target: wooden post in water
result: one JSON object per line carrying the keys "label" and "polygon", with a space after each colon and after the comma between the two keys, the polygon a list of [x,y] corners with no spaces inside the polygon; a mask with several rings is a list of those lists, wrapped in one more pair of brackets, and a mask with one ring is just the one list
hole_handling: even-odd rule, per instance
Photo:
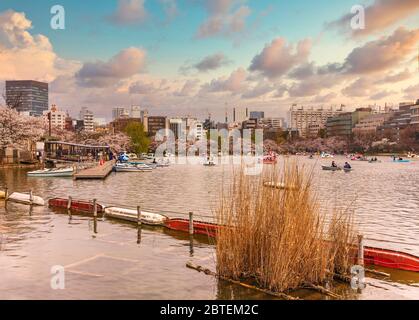
{"label": "wooden post in water", "polygon": [[9,193],[8,195],[9,191],[8,193],[8,188],[6,185],[5,190],[5,204],[8,200],[8,199]]}
{"label": "wooden post in water", "polygon": [[137,237],[137,244],[140,244],[141,242],[142,225],[141,216],[141,210],[140,206],[137,206],[137,224],[138,228]]}
{"label": "wooden post in water", "polygon": [[96,219],[97,215],[97,199],[93,199],[93,215]]}
{"label": "wooden post in water", "polygon": [[72,198],[70,195],[68,198],[67,206],[67,210],[70,210],[71,208],[72,202]]}
{"label": "wooden post in water", "polygon": [[190,256],[193,257],[194,251],[194,227],[193,212],[189,212],[189,229],[190,247]]}
{"label": "wooden post in water", "polygon": [[363,266],[364,266],[364,239],[363,235],[358,235],[358,265]]}
{"label": "wooden post in water", "polygon": [[30,202],[31,207],[33,204],[33,194],[32,190],[30,190],[29,194],[30,196],[29,198]]}
{"label": "wooden post in water", "polygon": [[94,233],[97,233],[97,199],[93,199],[93,208],[94,224]]}
{"label": "wooden post in water", "polygon": [[194,227],[193,212],[189,212],[189,235],[193,235],[194,233]]}

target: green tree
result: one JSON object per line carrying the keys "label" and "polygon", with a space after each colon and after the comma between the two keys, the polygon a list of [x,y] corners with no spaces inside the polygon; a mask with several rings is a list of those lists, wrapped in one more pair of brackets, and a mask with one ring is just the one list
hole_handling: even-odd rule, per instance
{"label": "green tree", "polygon": [[150,141],[144,129],[144,128],[143,124],[136,122],[129,122],[125,129],[126,134],[128,135],[131,140],[134,152],[138,154],[141,153],[147,152],[150,144]]}

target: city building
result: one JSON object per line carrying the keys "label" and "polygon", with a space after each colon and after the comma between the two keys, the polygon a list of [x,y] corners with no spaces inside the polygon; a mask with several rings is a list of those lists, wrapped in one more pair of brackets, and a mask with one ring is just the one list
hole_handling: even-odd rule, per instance
{"label": "city building", "polygon": [[117,108],[113,108],[112,113],[112,120],[115,120],[121,118],[128,118],[130,116],[128,111],[123,107],[115,107]]}
{"label": "city building", "polygon": [[[114,133],[119,132],[124,132],[128,124],[133,122],[142,124],[142,120],[140,118],[120,117],[111,122],[110,125],[111,128]],[[146,132],[145,128],[144,131]]]}
{"label": "city building", "polygon": [[336,115],[327,119],[326,126],[327,136],[329,137],[334,136],[349,137],[352,135],[352,131],[355,126],[359,121],[372,114],[371,108],[359,108],[352,112],[347,112]]}
{"label": "city building", "polygon": [[148,116],[147,119],[147,129],[150,136],[155,136],[158,131],[163,129],[167,130],[169,127],[168,121],[167,117],[161,116]]}
{"label": "city building", "polygon": [[216,126],[214,121],[209,118],[205,120],[203,124],[204,128],[204,130],[208,130],[207,131],[212,129],[216,129]]}
{"label": "city building", "polygon": [[419,99],[418,99],[415,104],[416,105],[411,106],[411,125],[419,129]]}
{"label": "city building", "polygon": [[175,139],[177,139],[185,137],[186,129],[184,126],[184,124],[183,119],[179,118],[173,118],[169,120],[169,128],[174,135]]}
{"label": "city building", "polygon": [[308,125],[307,131],[306,133],[308,138],[315,138],[319,137],[321,130],[325,130],[325,125],[317,123],[313,123]]}
{"label": "city building", "polygon": [[31,116],[42,116],[44,111],[49,110],[49,92],[48,83],[41,82],[30,80],[24,80],[20,81],[6,81],[6,104],[15,109],[21,113],[25,113]]}
{"label": "city building", "polygon": [[79,115],[79,119],[83,121],[83,131],[90,132],[94,132],[94,116],[93,112],[87,109],[87,107],[82,107]]}
{"label": "city building", "polygon": [[84,130],[84,122],[85,121],[77,119],[79,120],[73,120],[73,127],[74,127],[76,132],[80,132]]}
{"label": "city building", "polygon": [[339,109],[335,110],[332,107],[327,109],[323,108],[310,108],[298,107],[294,104],[289,111],[289,125],[292,130],[297,130],[301,137],[307,137],[309,134],[309,127],[310,125],[315,128],[324,128],[329,117],[333,117],[343,111],[343,106]]}
{"label": "city building", "polygon": [[51,122],[51,127],[54,127],[62,130],[65,129],[66,125],[66,120],[68,115],[67,112],[62,111],[58,110],[57,106],[56,105],[52,105],[50,110],[44,111],[43,114],[44,117],[46,122],[49,123],[50,120]]}
{"label": "city building", "polygon": [[71,116],[67,113],[65,120],[65,125],[64,129],[68,131],[73,131],[75,130],[74,123],[74,122]]}
{"label": "city building", "polygon": [[398,141],[400,137],[400,130],[407,128],[411,124],[412,116],[412,107],[415,108],[416,104],[412,102],[399,103],[399,109],[392,113],[392,117],[383,123],[383,125],[378,128],[379,133],[388,137],[391,137]]}
{"label": "city building", "polygon": [[258,119],[255,119],[251,118],[242,122],[242,129],[247,130],[254,130],[258,128]]}
{"label": "city building", "polygon": [[131,118],[142,118],[144,113],[142,112],[144,111],[142,111],[140,106],[131,106]]}
{"label": "city building", "polygon": [[194,132],[195,138],[196,140],[200,140],[205,136],[205,132],[203,127],[203,123],[201,122],[196,122],[195,125]]}
{"label": "city building", "polygon": [[362,119],[357,123],[353,129],[353,133],[357,135],[362,135],[373,134],[377,133],[377,129],[381,126],[392,117],[392,113],[379,113],[375,114],[372,114]]}
{"label": "city building", "polygon": [[283,118],[263,118],[257,121],[262,128],[271,129],[285,129],[285,119]]}
{"label": "city building", "polygon": [[249,119],[249,115],[248,108],[233,108],[233,122],[238,123],[240,123],[244,121]]}
{"label": "city building", "polygon": [[265,113],[262,111],[251,111],[250,114],[250,119],[254,119],[261,120],[259,119],[265,118]]}

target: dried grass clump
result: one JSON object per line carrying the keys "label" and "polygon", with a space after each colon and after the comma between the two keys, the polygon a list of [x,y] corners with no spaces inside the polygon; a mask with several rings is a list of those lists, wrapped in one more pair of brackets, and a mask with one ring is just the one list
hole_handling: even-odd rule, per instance
{"label": "dried grass clump", "polygon": [[[216,252],[217,260],[217,273],[222,276],[237,280],[248,280],[254,282],[260,287],[279,292],[300,288],[308,284],[321,284],[330,279],[332,273],[347,273],[353,259],[352,255],[355,238],[352,218],[346,213],[335,213],[327,219],[321,212],[318,200],[312,190],[312,175],[295,163],[286,164],[281,175],[266,171],[259,177],[244,175],[243,170],[235,175],[230,190],[221,196],[221,202],[216,211],[217,223],[233,227],[223,228],[217,234]],[[281,190],[264,187],[266,181],[278,182],[286,188]]]}

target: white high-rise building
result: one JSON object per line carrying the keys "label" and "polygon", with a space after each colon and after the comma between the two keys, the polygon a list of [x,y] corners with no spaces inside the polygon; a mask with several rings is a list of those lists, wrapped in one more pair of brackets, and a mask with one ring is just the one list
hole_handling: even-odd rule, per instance
{"label": "white high-rise building", "polygon": [[142,111],[140,106],[131,106],[131,118],[138,118],[136,119],[142,118],[143,111]]}
{"label": "white high-rise building", "polygon": [[285,129],[285,119],[283,118],[276,118],[270,117],[272,118],[263,118],[259,120],[259,124],[263,127],[275,129]]}
{"label": "white high-rise building", "polygon": [[311,107],[311,108],[298,107],[294,104],[289,111],[289,125],[292,130],[297,130],[300,136],[305,137],[309,136],[309,127],[317,127],[320,129],[325,128],[328,117],[332,117],[339,113],[343,112],[343,106],[339,109],[327,108],[315,108]]}
{"label": "white high-rise building", "polygon": [[81,111],[80,112],[80,120],[83,120],[83,125],[84,131],[89,132],[93,132],[94,130],[94,116],[93,112],[87,109],[87,107],[82,107]]}
{"label": "white high-rise building", "polygon": [[249,119],[249,113],[248,108],[233,108],[233,122],[238,123],[240,123]]}
{"label": "white high-rise building", "polygon": [[67,113],[63,111],[57,110],[59,109],[55,106],[57,105],[52,105],[50,110],[44,111],[43,114],[45,118],[45,120],[48,124],[49,119],[48,118],[49,114],[51,114],[51,126],[54,127],[58,128],[62,130],[65,129],[65,122],[67,117]]}

